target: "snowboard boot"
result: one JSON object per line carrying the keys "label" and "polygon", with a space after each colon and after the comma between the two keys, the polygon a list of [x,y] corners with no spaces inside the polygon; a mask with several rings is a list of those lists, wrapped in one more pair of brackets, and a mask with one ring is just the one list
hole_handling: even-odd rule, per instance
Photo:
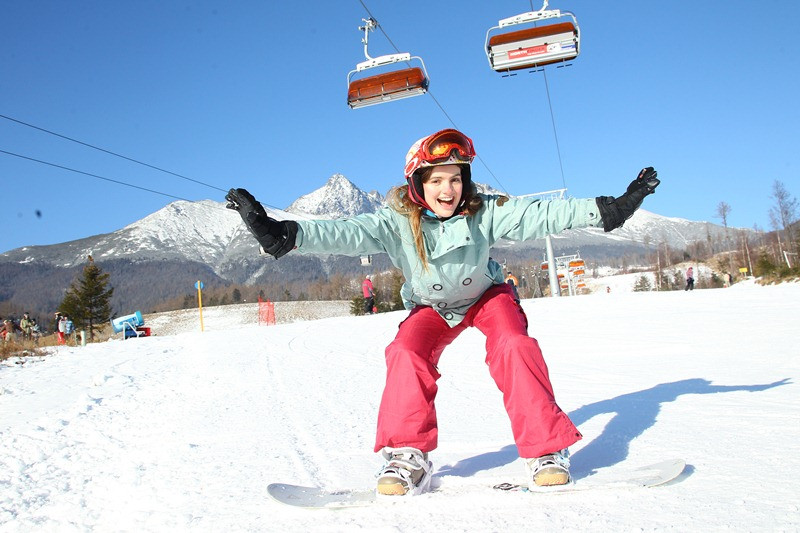
{"label": "snowboard boot", "polygon": [[568,449],[564,449],[536,458],[526,459],[526,464],[529,474],[530,481],[529,486],[531,488],[564,485],[571,481],[569,470],[570,465]]}
{"label": "snowboard boot", "polygon": [[427,460],[428,454],[411,447],[391,448],[385,447],[381,452],[386,461],[377,474],[377,493],[383,495],[415,495],[423,493],[429,489],[432,475],[432,463]]}

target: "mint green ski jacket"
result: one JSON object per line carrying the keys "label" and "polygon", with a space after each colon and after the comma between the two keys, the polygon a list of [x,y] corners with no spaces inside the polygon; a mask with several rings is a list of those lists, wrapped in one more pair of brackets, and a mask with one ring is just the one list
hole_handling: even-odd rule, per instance
{"label": "mint green ski jacket", "polygon": [[458,215],[446,220],[423,216],[422,227],[428,261],[428,270],[424,269],[416,250],[408,218],[388,206],[377,212],[339,220],[297,220],[296,252],[307,254],[336,254],[352,256],[387,253],[394,265],[401,270],[406,280],[400,292],[407,309],[419,305],[432,306],[452,328],[460,323],[469,309],[491,285],[504,283],[500,265],[488,259],[490,247],[501,238],[518,241],[536,239],[568,229],[603,225],[594,199],[539,200],[480,194],[484,206],[473,216]]}

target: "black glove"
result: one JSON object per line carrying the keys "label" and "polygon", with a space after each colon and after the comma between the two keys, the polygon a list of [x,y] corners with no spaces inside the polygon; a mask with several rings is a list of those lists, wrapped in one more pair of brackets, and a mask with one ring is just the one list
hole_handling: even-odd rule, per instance
{"label": "black glove", "polygon": [[628,187],[625,193],[618,198],[607,196],[596,197],[596,201],[604,227],[604,231],[608,232],[621,226],[640,206],[646,196],[653,193],[660,182],[653,167],[646,167],[640,171],[638,176]]}
{"label": "black glove", "polygon": [[278,259],[294,248],[298,225],[295,221],[278,221],[269,217],[260,203],[246,189],[230,189],[225,198],[228,202],[226,207],[238,211],[248,229],[260,244],[264,251]]}

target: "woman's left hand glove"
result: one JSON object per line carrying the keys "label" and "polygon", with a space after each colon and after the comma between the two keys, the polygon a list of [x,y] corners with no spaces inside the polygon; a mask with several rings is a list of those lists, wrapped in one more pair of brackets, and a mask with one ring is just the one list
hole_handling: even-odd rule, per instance
{"label": "woman's left hand glove", "polygon": [[230,189],[225,198],[228,202],[226,207],[237,211],[251,233],[259,243],[264,251],[278,259],[294,248],[297,231],[297,223],[293,221],[278,221],[269,217],[263,207],[246,189],[245,188]]}
{"label": "woman's left hand glove", "polygon": [[628,187],[625,194],[617,198],[606,196],[597,197],[596,202],[600,213],[605,233],[622,226],[640,206],[646,196],[653,193],[660,182],[653,167],[647,167],[642,169],[637,177]]}

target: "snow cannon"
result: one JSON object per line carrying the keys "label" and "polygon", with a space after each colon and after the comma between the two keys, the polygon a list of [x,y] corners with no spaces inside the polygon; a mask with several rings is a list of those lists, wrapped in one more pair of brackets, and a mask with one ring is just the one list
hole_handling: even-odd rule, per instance
{"label": "snow cannon", "polygon": [[119,317],[110,322],[115,333],[123,332],[123,338],[126,339],[131,337],[150,336],[150,328],[144,327],[144,320],[140,311],[136,311],[135,313]]}
{"label": "snow cannon", "polygon": [[140,311],[136,311],[135,313],[128,315],[122,316],[112,320],[111,323],[115,333],[121,332],[127,328],[134,328],[144,325],[144,320]]}

